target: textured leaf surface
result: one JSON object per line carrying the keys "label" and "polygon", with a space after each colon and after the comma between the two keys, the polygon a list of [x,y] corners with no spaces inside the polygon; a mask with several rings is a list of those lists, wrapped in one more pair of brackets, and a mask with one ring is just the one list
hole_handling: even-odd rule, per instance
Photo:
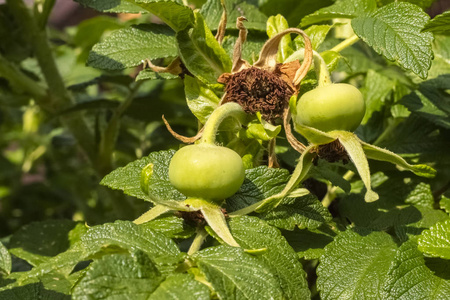
{"label": "textured leaf surface", "polygon": [[117,221],[114,223],[110,223],[93,227],[88,230],[86,234],[81,237],[84,252],[90,255],[95,254],[105,248],[112,245],[128,250],[132,250],[136,249],[144,252],[152,258],[166,255],[177,256],[180,252],[175,243],[164,235],[144,226],[139,226],[131,222],[125,221]]}
{"label": "textured leaf surface", "polygon": [[195,228],[190,226],[186,224],[182,218],[171,215],[163,215],[149,222],[139,225],[142,227],[147,227],[152,229],[165,235],[170,238],[180,238],[187,239],[195,233]]}
{"label": "textured leaf surface", "polygon": [[284,188],[284,186],[288,181],[290,176],[288,170],[269,168],[265,166],[260,166],[256,168],[246,170],[246,177],[243,184],[237,193],[227,199],[226,203],[227,205],[227,210],[230,212],[238,210],[248,206],[269,197],[278,193]]}
{"label": "textured leaf surface", "polygon": [[218,246],[205,249],[195,254],[194,258],[199,268],[213,287],[215,291],[221,299],[250,299],[280,299],[283,295],[276,277],[271,273],[271,269],[260,259],[249,254],[245,253],[243,249],[225,246]]}
{"label": "textured leaf surface", "polygon": [[207,286],[199,282],[194,279],[193,275],[187,274],[179,274],[181,273],[168,276],[151,295],[149,300],[210,300],[210,291]]}
{"label": "textured leaf surface", "polygon": [[289,245],[278,229],[268,225],[266,222],[255,217],[249,217],[238,217],[232,218],[229,222],[229,226],[233,236],[242,248],[249,249],[266,249],[266,251],[258,256],[261,259],[271,268],[276,276],[277,276],[286,299],[306,299],[310,297],[310,293],[307,282],[305,278],[305,273],[296,253]]}
{"label": "textured leaf surface", "polygon": [[366,16],[362,16],[352,20],[352,27],[357,35],[377,52],[389,60],[394,61],[404,68],[412,71],[422,78],[426,78],[429,69],[431,65],[432,53],[431,44],[433,37],[432,33],[420,32],[423,27],[429,19],[429,16],[417,6],[403,2],[395,2],[379,9],[371,14]]}
{"label": "textured leaf surface", "polygon": [[7,248],[0,242],[0,277],[3,273],[3,275],[7,275],[10,274],[12,266],[11,256],[9,253]]}
{"label": "textured leaf surface", "polygon": [[139,25],[135,25],[130,28],[123,29],[116,31],[101,42],[95,45],[91,51],[88,59],[87,64],[93,67],[108,70],[115,70],[138,66],[146,59],[150,59],[163,58],[177,55],[177,51],[175,33],[167,26],[155,24],[143,24]]}
{"label": "textured leaf surface", "polygon": [[43,283],[32,283],[34,284],[29,284],[22,286],[6,290],[0,292],[0,299],[11,300],[37,300],[35,299],[44,300],[70,300],[71,296],[51,290],[45,289]]}
{"label": "textured leaf surface", "polygon": [[107,255],[100,259],[93,262],[82,279],[75,287],[73,291],[73,299],[77,300],[100,299],[126,299],[130,297],[137,300],[143,300],[147,299],[163,280],[161,274],[157,269],[152,261],[141,252],[135,253],[131,256],[122,254]]}
{"label": "textured leaf surface", "polygon": [[216,83],[218,77],[225,72],[230,72],[232,63],[231,60],[225,51],[219,44],[212,34],[210,29],[207,26],[202,16],[198,13],[196,13],[196,22],[194,27],[178,32],[176,36],[178,41],[180,56],[189,71],[198,78],[205,82]]}
{"label": "textured leaf surface", "polygon": [[283,229],[292,230],[296,227],[301,229],[305,228],[314,229],[326,222],[331,221],[332,217],[327,208],[325,208],[319,200],[315,196],[310,194],[299,198],[286,198],[274,209],[263,215],[263,219],[270,225]]}
{"label": "textured leaf surface", "polygon": [[419,238],[418,245],[419,250],[431,256],[436,257],[440,257],[446,259],[450,259],[450,220],[445,220],[447,221],[437,223],[428,230],[423,231]]}
{"label": "textured leaf surface", "polygon": [[303,18],[301,22],[301,26],[304,27],[308,25],[325,21],[337,18],[352,18],[357,17],[366,13],[372,12],[376,10],[376,1],[372,0],[338,0],[332,5],[321,9]]}
{"label": "textured leaf surface", "polygon": [[447,11],[437,16],[431,20],[424,26],[423,31],[432,32],[436,34],[441,34],[450,35],[450,11]]}
{"label": "textured leaf surface", "polygon": [[358,233],[352,230],[348,230],[336,237],[334,241],[325,247],[325,253],[320,259],[320,263],[317,270],[318,277],[317,284],[322,299],[383,299],[382,289],[385,281],[387,272],[395,255],[396,246],[392,239],[387,233],[381,232],[364,232]]}
{"label": "textured leaf surface", "polygon": [[[177,194],[179,198],[181,194],[173,188],[168,180],[168,167],[171,157],[174,155],[175,151],[172,150],[168,151],[153,152],[148,156],[130,163],[124,167],[115,170],[103,178],[103,180],[99,183],[114,189],[122,190],[125,194],[149,201],[154,201],[158,195],[164,198],[164,197]],[[154,163],[154,171],[151,178],[152,182],[161,183],[157,188],[157,192],[153,192],[152,195],[155,199],[144,193],[141,188],[141,172],[144,167],[151,163]],[[173,192],[167,195],[164,191]],[[157,194],[161,191],[161,195]]]}
{"label": "textured leaf surface", "polygon": [[389,271],[387,281],[385,288],[386,294],[384,299],[395,300],[425,299],[429,300],[440,299],[446,299],[450,293],[450,281],[434,275],[432,271],[425,265],[425,261],[422,253],[417,248],[417,244],[413,241],[408,241],[401,245],[396,254],[392,265]]}
{"label": "textured leaf surface", "polygon": [[284,230],[283,235],[286,239],[291,247],[297,252],[298,256],[307,260],[318,259],[325,253],[324,249],[326,245],[333,241],[333,236],[336,235],[332,232],[323,232],[318,230],[314,230],[302,229],[303,230],[285,231]]}
{"label": "textured leaf surface", "polygon": [[214,110],[218,105],[220,99],[209,86],[203,83],[199,80],[190,76],[185,76],[184,83],[186,98],[188,107],[201,123],[204,124]]}
{"label": "textured leaf surface", "polygon": [[[246,29],[253,29],[263,31],[265,31],[267,18],[264,14],[259,11],[257,7],[253,5],[254,1],[238,0],[226,0],[225,4],[227,11],[227,20],[226,29],[236,29],[236,22],[237,18],[243,15],[249,20],[245,24]],[[216,30],[218,27],[222,13],[221,0],[209,0],[201,7],[200,12],[204,17],[206,23],[211,30]]]}
{"label": "textured leaf surface", "polygon": [[24,226],[12,236],[10,243],[10,249],[11,253],[35,266],[68,249],[71,245],[69,234],[72,229],[74,229],[77,223],[69,220],[50,220],[45,222],[32,223]]}
{"label": "textured leaf surface", "polygon": [[407,107],[411,111],[439,126],[450,129],[450,94],[447,92],[450,88],[450,75],[442,75],[436,78],[426,81],[420,84],[419,89],[408,95],[402,99],[401,103]]}

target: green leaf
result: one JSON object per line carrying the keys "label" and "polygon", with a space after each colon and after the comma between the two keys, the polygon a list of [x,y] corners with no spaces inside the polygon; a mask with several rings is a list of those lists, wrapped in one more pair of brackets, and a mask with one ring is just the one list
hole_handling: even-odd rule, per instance
{"label": "green leaf", "polygon": [[117,254],[104,256],[102,259],[96,260],[91,264],[84,277],[75,285],[72,296],[74,300],[101,299],[127,299],[131,297],[137,300],[146,300],[158,287],[164,279],[152,261],[143,252],[138,252],[131,255]]}
{"label": "green leaf", "polygon": [[258,117],[247,124],[247,129],[245,130],[245,134],[246,138],[251,139],[258,139],[264,141],[268,141],[274,138],[276,138],[281,131],[281,125],[275,126],[263,119],[261,113],[257,111],[256,116]]}
{"label": "green leaf", "polygon": [[196,22],[193,28],[188,29],[178,32],[176,36],[178,43],[180,56],[187,69],[195,76],[205,82],[216,83],[219,76],[226,72],[230,72],[232,64],[231,60],[223,48],[219,44],[212,34],[201,15],[199,13],[195,13]]}
{"label": "green leaf", "polygon": [[338,0],[332,5],[321,9],[303,18],[301,22],[301,26],[305,27],[312,24],[321,22],[326,21],[337,18],[351,18],[358,17],[365,14],[375,11],[377,5],[375,0]]}
{"label": "green leaf", "polygon": [[126,1],[134,2],[139,6],[143,8],[149,12],[155,15],[177,32],[186,28],[193,26],[194,22],[194,16],[193,12],[191,8],[183,5],[181,1],[177,0],[128,0]]}
{"label": "green leaf", "polygon": [[155,24],[143,24],[139,25],[134,25],[129,28],[118,30],[109,36],[103,41],[95,45],[90,52],[87,63],[89,65],[96,68],[108,70],[117,70],[141,65],[145,59],[153,59],[169,57],[177,55],[176,41],[174,32],[167,26]]}
{"label": "green leaf", "polygon": [[[242,54],[242,58],[252,64],[257,61],[261,49],[267,39],[267,36],[263,36],[249,35],[246,41],[243,45]],[[237,36],[233,35],[226,35],[223,41],[222,46],[226,51],[231,58],[233,55],[234,46],[237,40]]]}
{"label": "green leaf", "polygon": [[221,299],[250,299],[281,299],[282,293],[279,283],[269,267],[260,259],[249,254],[245,253],[243,249],[225,246],[219,246],[205,249],[196,253],[193,258],[196,261],[197,265],[206,278],[211,284],[214,290]]}
{"label": "green leaf", "polygon": [[12,236],[9,245],[11,253],[20,258],[25,260],[32,265],[36,266],[46,261],[50,258],[60,253],[65,251],[74,243],[70,241],[69,232],[75,228],[78,223],[68,220],[51,220],[41,222],[28,224],[24,226]]}
{"label": "green leaf", "polygon": [[324,247],[333,241],[333,234],[327,233],[317,230],[302,229],[302,230],[287,231],[283,232],[283,236],[285,237],[289,244],[297,253],[299,257],[308,260],[319,259],[325,252]]}
{"label": "green leaf", "polygon": [[274,209],[263,215],[263,219],[269,224],[281,229],[292,230],[296,227],[301,229],[306,228],[311,229],[315,229],[322,225],[323,223],[331,221],[332,217],[327,208],[325,208],[319,200],[313,195],[310,194],[299,198],[286,198]]}
{"label": "green leaf", "polygon": [[121,0],[108,1],[86,0],[73,0],[84,6],[86,6],[102,12],[115,13],[145,13],[146,11],[133,3],[133,1]]}
{"label": "green leaf", "polygon": [[423,31],[428,32],[432,32],[435,34],[439,34],[450,35],[450,11],[446,11],[441,14],[438,15],[431,20],[426,24],[422,30]]}
{"label": "green leaf", "polygon": [[371,69],[368,70],[364,83],[364,86],[361,90],[366,103],[366,113],[362,122],[362,124],[366,124],[371,117],[374,112],[381,111],[384,105],[386,100],[391,93],[395,87],[395,82],[383,75]]}
{"label": "green leaf", "polygon": [[210,87],[199,80],[193,77],[189,76],[185,76],[184,81],[184,85],[187,103],[188,106],[191,111],[197,118],[202,124],[205,124],[211,114],[218,105],[220,99]]}
{"label": "green leaf", "polygon": [[357,35],[377,52],[389,60],[394,61],[404,68],[412,71],[424,79],[427,75],[433,55],[431,47],[431,43],[433,39],[433,35],[429,33],[420,32],[424,25],[429,20],[429,16],[420,8],[412,4],[401,2],[395,2],[379,9],[369,15],[359,17],[352,20],[352,27]]}
{"label": "green leaf", "polygon": [[[278,14],[279,15],[269,17],[267,21],[267,34],[270,39],[277,34],[289,28],[287,21],[283,16]],[[281,40],[278,47],[277,60],[279,63],[283,62],[294,52],[291,45],[292,41],[290,35],[285,35]]]}
{"label": "green leaf", "polygon": [[248,249],[266,249],[266,251],[257,257],[261,259],[271,268],[276,276],[277,276],[286,299],[294,300],[299,299],[310,299],[310,293],[307,282],[305,278],[305,273],[296,253],[289,245],[278,229],[268,225],[266,222],[255,217],[244,216],[231,218],[229,222],[229,226],[233,236],[241,247]]}
{"label": "green leaf", "polygon": [[444,196],[443,195],[439,203],[441,209],[445,210],[446,213],[450,214],[450,198],[448,198]]}
{"label": "green leaf", "polygon": [[65,294],[43,288],[45,286],[41,283],[35,283],[29,284],[24,286],[16,287],[2,291],[0,291],[0,299],[11,300],[37,300],[35,299],[44,300],[69,300],[71,299],[70,295],[65,295]]}
{"label": "green leaf", "polygon": [[390,236],[384,232],[375,232],[347,230],[336,237],[334,241],[325,247],[325,253],[320,259],[320,263],[317,269],[317,286],[320,292],[321,299],[384,299],[382,289],[388,270],[395,255],[396,245]]}
{"label": "green leaf", "polygon": [[114,246],[131,251],[136,249],[142,251],[151,257],[152,259],[161,256],[177,256],[180,252],[178,248],[174,242],[163,234],[144,226],[140,226],[128,221],[117,221],[114,223],[109,223],[89,228],[86,234],[81,237],[81,242],[84,252],[89,256],[97,253],[109,246]]}
{"label": "green leaf", "polygon": [[9,275],[11,272],[12,266],[12,262],[10,253],[9,253],[7,248],[0,242],[0,278],[2,274],[3,275]]}
{"label": "green leaf", "polygon": [[179,273],[177,274],[173,274],[166,278],[152,294],[149,300],[210,300],[210,291],[207,286],[194,279],[194,276],[190,274],[183,274]]}
{"label": "green leaf", "polygon": [[439,257],[445,259],[450,259],[450,220],[445,220],[447,221],[437,223],[428,230],[423,231],[418,241],[418,249],[423,252],[433,257]]}
{"label": "green leaf", "polygon": [[[329,25],[312,25],[305,30],[306,35],[307,34],[311,41],[312,47],[313,50],[317,50],[321,44],[322,44],[326,37],[328,33],[333,26]],[[304,48],[304,40],[301,36],[297,36],[294,40],[295,45],[297,50],[301,48]]]}
{"label": "green leaf", "polygon": [[[122,190],[125,194],[149,201],[156,201],[160,197],[166,200],[169,200],[180,198],[184,199],[184,197],[171,186],[168,180],[168,167],[171,157],[174,155],[175,151],[171,150],[169,151],[153,152],[148,156],[130,163],[124,167],[115,170],[103,178],[100,184],[107,186],[113,189],[117,189]],[[149,182],[155,190],[149,188],[150,196],[142,191],[141,186],[141,171],[150,163],[154,164],[154,171],[150,178]],[[164,197],[169,197],[168,199]]]}
{"label": "green leaf", "polygon": [[175,238],[186,239],[192,236],[195,232],[195,228],[188,225],[184,222],[183,218],[172,215],[163,215],[158,218],[140,225],[142,227],[146,227],[163,234],[169,238]]}
{"label": "green leaf", "polygon": [[165,0],[119,0],[109,1],[87,0],[74,0],[77,2],[85,6],[87,6],[103,12],[118,13],[147,13],[149,12],[157,16],[169,26],[176,31],[182,30],[193,24],[193,14],[192,9],[182,4],[181,1]]}
{"label": "green leaf", "polygon": [[[226,29],[236,29],[236,22],[237,18],[243,15],[249,20],[245,24],[245,28],[263,31],[266,31],[266,25],[267,17],[262,13],[258,9],[253,3],[255,3],[254,1],[244,0],[226,0],[225,4],[227,11],[227,20]],[[223,10],[219,0],[209,0],[201,7],[200,12],[204,18],[206,23],[211,30],[217,30]]]}
{"label": "green leaf", "polygon": [[[411,114],[407,119],[397,126],[390,132],[377,144],[381,147],[385,147],[396,153],[411,156],[418,155],[418,154],[431,157],[432,161],[440,157],[439,164],[440,164],[445,162],[449,152],[445,150],[450,148],[450,135],[444,131],[437,132],[436,125],[415,114]],[[439,165],[434,166],[439,167]]]}
{"label": "green leaf", "polygon": [[226,200],[227,210],[229,212],[236,211],[251,205],[276,194],[281,191],[289,179],[289,171],[282,169],[269,168],[265,166],[258,166],[260,167],[246,170],[246,177],[239,191]]}
{"label": "green leaf", "polygon": [[395,258],[389,270],[386,283],[384,289],[386,293],[384,299],[394,300],[419,299],[425,299],[429,300],[446,299],[450,293],[450,281],[444,279],[434,275],[432,271],[425,265],[425,261],[422,253],[417,249],[417,245],[415,241],[411,240],[403,243],[397,251]]}
{"label": "green leaf", "polygon": [[427,119],[435,124],[450,130],[450,94],[447,92],[450,88],[450,75],[446,75],[442,75],[436,78],[424,82],[419,85],[419,89],[403,98],[400,103],[406,106],[411,111],[422,117]]}

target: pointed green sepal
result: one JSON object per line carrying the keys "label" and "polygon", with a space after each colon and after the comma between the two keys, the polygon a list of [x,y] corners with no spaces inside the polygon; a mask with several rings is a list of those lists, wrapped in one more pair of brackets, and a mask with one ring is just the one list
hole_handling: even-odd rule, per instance
{"label": "pointed green sepal", "polygon": [[427,165],[422,164],[412,165],[408,163],[400,156],[388,150],[377,147],[361,141],[360,142],[368,158],[376,160],[389,162],[397,165],[407,170],[411,171],[416,175],[429,178],[433,178],[436,174],[436,170],[431,167]]}
{"label": "pointed green sepal", "polygon": [[195,198],[189,198],[184,201],[184,203],[194,210],[200,210],[204,217],[206,222],[219,238],[229,245],[235,247],[240,247],[231,234],[229,229],[224,215],[220,206],[214,203],[207,200]]}
{"label": "pointed green sepal", "polygon": [[308,140],[311,143],[315,145],[322,145],[327,144],[332,142],[337,138],[335,138],[328,133],[322,131],[315,128],[303,125],[296,122],[294,122],[294,126],[295,130]]}
{"label": "pointed green sepal", "polygon": [[133,223],[138,224],[142,224],[150,221],[167,212],[171,211],[172,209],[166,206],[157,204],[149,210],[133,221]]}
{"label": "pointed green sepal", "polygon": [[371,189],[370,172],[369,165],[360,140],[358,138],[354,133],[347,131],[334,131],[329,133],[339,139],[340,142],[345,149],[350,158],[356,167],[359,174],[366,188],[365,201],[368,202],[372,202],[378,200],[379,198],[378,194]]}

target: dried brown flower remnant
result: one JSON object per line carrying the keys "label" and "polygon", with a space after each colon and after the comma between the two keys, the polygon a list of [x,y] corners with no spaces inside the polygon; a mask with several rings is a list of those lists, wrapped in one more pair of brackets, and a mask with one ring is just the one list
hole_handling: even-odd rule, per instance
{"label": "dried brown flower remnant", "polygon": [[289,85],[278,76],[265,70],[254,67],[250,67],[230,76],[226,84],[226,91],[227,95],[224,102],[236,102],[241,105],[246,113],[253,114],[260,112],[264,118],[269,121],[273,121],[278,118],[282,117],[285,107],[289,104],[289,99],[295,91]]}

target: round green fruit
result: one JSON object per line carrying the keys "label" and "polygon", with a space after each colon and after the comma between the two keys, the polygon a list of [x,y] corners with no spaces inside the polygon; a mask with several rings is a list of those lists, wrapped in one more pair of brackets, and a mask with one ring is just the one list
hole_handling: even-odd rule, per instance
{"label": "round green fruit", "polygon": [[244,166],[241,157],[234,151],[228,148],[209,144],[198,144],[185,146],[176,152],[171,161],[169,167],[169,179],[172,185],[187,197],[217,201],[221,201],[237,192],[244,181]]}
{"label": "round green fruit", "polygon": [[332,84],[309,91],[302,95],[297,104],[297,110],[296,123],[315,128],[325,132],[336,130],[354,131],[360,124],[365,114],[365,102],[361,93],[357,88],[349,84],[342,83],[338,84]]}

